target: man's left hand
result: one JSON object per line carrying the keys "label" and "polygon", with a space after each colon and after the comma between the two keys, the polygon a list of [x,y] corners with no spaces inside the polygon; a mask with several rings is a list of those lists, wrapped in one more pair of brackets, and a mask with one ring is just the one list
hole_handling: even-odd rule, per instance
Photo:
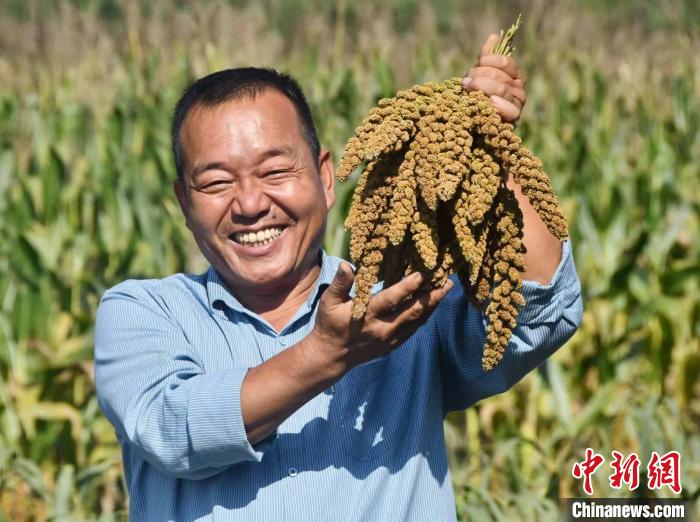
{"label": "man's left hand", "polygon": [[494,33],[489,36],[483,45],[474,67],[468,70],[461,82],[466,92],[481,91],[490,97],[493,104],[505,122],[516,123],[519,118],[526,100],[525,81],[516,61],[511,57],[491,53],[491,49],[495,47],[499,39],[499,35]]}

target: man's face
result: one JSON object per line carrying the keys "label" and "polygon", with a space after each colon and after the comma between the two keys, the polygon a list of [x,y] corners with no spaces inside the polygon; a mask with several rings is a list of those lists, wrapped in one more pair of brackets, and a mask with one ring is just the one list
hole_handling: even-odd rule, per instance
{"label": "man's face", "polygon": [[181,130],[181,142],[184,161],[184,180],[175,182],[175,190],[189,228],[206,258],[236,293],[274,291],[292,287],[316,264],[325,229],[326,216],[334,201],[334,174],[330,155],[324,150],[318,159],[313,157],[293,104],[281,93],[269,88],[254,98],[245,97],[214,107],[195,107],[187,116]]}

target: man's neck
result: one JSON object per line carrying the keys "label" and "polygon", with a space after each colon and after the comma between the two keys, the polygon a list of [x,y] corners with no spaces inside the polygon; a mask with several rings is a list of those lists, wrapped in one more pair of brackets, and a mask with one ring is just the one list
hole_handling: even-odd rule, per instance
{"label": "man's neck", "polygon": [[307,270],[296,283],[285,288],[262,289],[258,291],[247,291],[244,296],[235,295],[242,305],[259,315],[269,322],[277,332],[281,331],[303,303],[305,303],[314,288],[320,273],[320,264],[316,263]]}

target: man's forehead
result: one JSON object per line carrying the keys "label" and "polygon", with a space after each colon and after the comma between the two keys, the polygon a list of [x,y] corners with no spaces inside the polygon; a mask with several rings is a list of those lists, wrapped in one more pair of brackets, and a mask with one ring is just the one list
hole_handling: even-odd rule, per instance
{"label": "man's forehead", "polygon": [[237,139],[241,139],[262,134],[269,134],[278,135],[280,139],[290,144],[300,138],[304,138],[303,126],[293,103],[283,95],[274,91],[269,91],[269,94],[262,93],[254,98],[248,95],[243,98],[238,98],[215,105],[209,105],[199,104],[190,111],[183,125],[183,135],[189,134],[189,138],[199,142],[203,135],[217,134]]}
{"label": "man's forehead", "polygon": [[247,112],[252,111],[283,115],[286,118],[291,115],[297,116],[296,108],[291,100],[288,99],[286,95],[272,88],[266,88],[256,93],[242,93],[224,101],[212,104],[199,102],[190,110],[190,115],[196,114],[216,116],[228,113],[232,111],[239,112]]}
{"label": "man's forehead", "polygon": [[226,130],[232,132],[237,130],[241,127],[248,126],[252,124],[288,128],[295,119],[299,123],[296,110],[292,102],[283,95],[272,90],[267,93],[261,93],[253,97],[246,95],[214,104],[198,103],[192,107],[183,123],[183,128],[202,125],[225,125]]}

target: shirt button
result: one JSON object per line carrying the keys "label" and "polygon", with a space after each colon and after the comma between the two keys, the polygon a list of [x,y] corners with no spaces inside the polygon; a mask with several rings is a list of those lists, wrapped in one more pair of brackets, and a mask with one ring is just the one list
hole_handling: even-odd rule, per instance
{"label": "shirt button", "polygon": [[280,337],[281,338],[278,338],[279,343],[283,346],[286,346],[287,342],[284,338]]}
{"label": "shirt button", "polygon": [[288,472],[289,476],[293,477],[297,476],[298,472],[296,468],[294,467],[290,467],[288,470]]}

